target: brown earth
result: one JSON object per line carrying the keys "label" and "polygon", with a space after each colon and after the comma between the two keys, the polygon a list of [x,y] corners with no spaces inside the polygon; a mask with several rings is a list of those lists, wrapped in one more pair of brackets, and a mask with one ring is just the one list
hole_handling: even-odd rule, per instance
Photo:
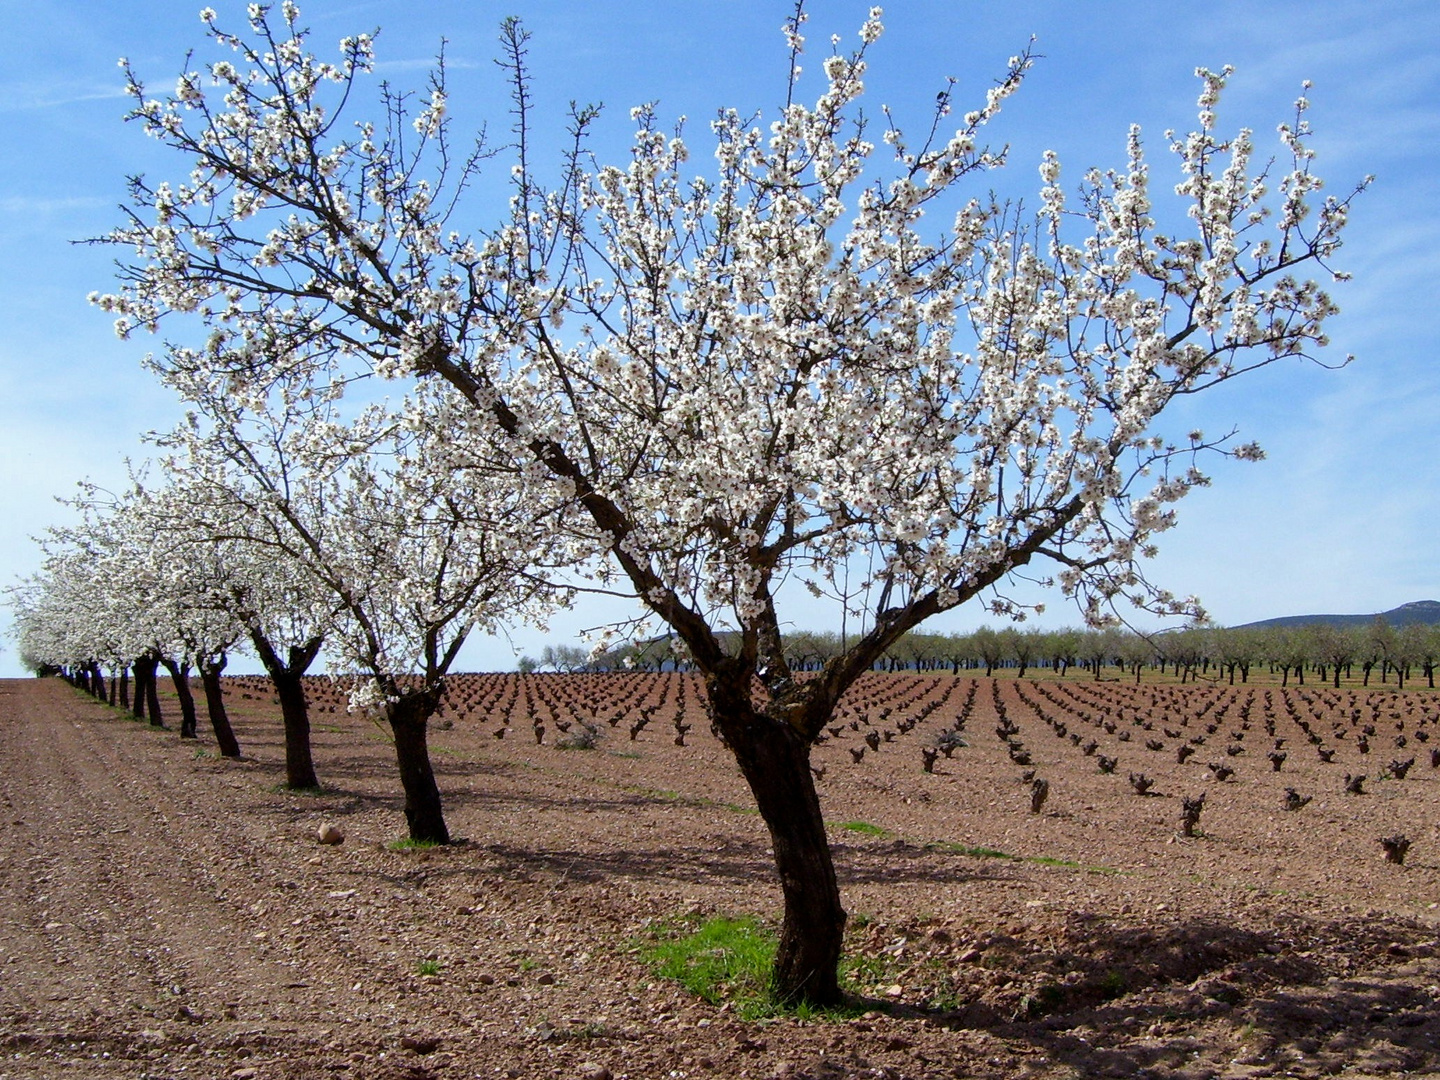
{"label": "brown earth", "polygon": [[[851,923],[847,941],[856,1008],[843,1018],[743,1020],[649,971],[636,949],[662,926],[722,913],[774,921],[778,903],[763,827],[726,753],[707,733],[679,676],[632,676],[509,684],[494,676],[459,685],[432,744],[455,846],[421,852],[390,849],[403,827],[393,763],[384,735],[313,684],[320,795],[285,792],[275,707],[257,679],[228,683],[244,761],[134,722],[53,679],[0,683],[0,1078],[75,1077],[321,1078],[618,1077],[1096,1077],[1384,1076],[1440,1072],[1440,769],[1429,764],[1440,704],[1433,694],[1304,691],[1057,685],[975,682],[963,746],[924,773],[920,754],[960,717],[966,695],[934,678],[872,676],[814,756]],[[1000,708],[1051,792],[1040,814],[997,726]],[[591,722],[601,734],[596,749],[559,749],[555,720]],[[1195,837],[1177,837],[1180,796],[1208,796]],[[613,702],[630,711],[665,701],[633,742]],[[1413,843],[1404,865],[1386,863],[1378,838],[1403,832]],[[677,748],[669,710],[683,706],[689,745]],[[1328,765],[1311,749],[1302,720],[1336,753]],[[1314,799],[1295,813],[1281,809],[1286,786]],[[339,847],[315,842],[326,821],[345,830]],[[1363,796],[1344,793],[1344,775],[1366,773]],[[890,719],[925,714],[912,732],[896,735]],[[1277,773],[1265,757],[1277,737],[1288,754]],[[1152,795],[1135,795],[1129,773],[1153,778]],[[1410,755],[1418,760],[1403,780],[1385,766]],[[1216,781],[1211,761],[1236,768],[1230,781]],[[1098,754],[1119,758],[1113,775],[1096,768]],[[1182,764],[1174,750],[1188,740],[1197,752]],[[538,746],[527,717],[550,727]]]}

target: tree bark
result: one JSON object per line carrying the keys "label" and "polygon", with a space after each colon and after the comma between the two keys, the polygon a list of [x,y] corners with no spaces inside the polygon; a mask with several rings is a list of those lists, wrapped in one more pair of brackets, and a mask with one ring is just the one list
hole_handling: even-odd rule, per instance
{"label": "tree bark", "polygon": [[810,743],[789,724],[752,710],[742,689],[722,687],[712,676],[710,697],[717,725],[734,754],[770,833],[785,906],[774,969],[772,991],[781,1002],[829,1005],[841,1001],[838,972],[846,920],[818,796],[810,766]]}
{"label": "tree bark", "polygon": [[189,662],[163,658],[161,662],[170,674],[178,698],[181,711],[181,724],[179,734],[182,739],[194,739],[198,737],[198,720],[194,698],[189,682]]}
{"label": "tree bark", "polygon": [[405,797],[404,810],[411,840],[426,843],[449,844],[450,836],[444,818],[441,798],[428,751],[428,719],[439,705],[439,690],[430,690],[417,693],[396,694],[385,711],[394,737],[396,756]]}
{"label": "tree bark", "polygon": [[124,710],[129,711],[131,707],[130,689],[129,666],[121,664],[114,682],[119,684],[119,707]]}
{"label": "tree bark", "polygon": [[222,757],[237,759],[242,755],[225,707],[221,675],[227,663],[227,657],[223,653],[216,659],[202,660],[197,664],[206,700],[207,711]]}
{"label": "tree bark", "polygon": [[147,675],[146,686],[147,709],[150,726],[163,728],[164,724],[158,696],[157,664],[151,664]]}
{"label": "tree bark", "polygon": [[98,662],[91,665],[91,691],[95,697],[103,703],[107,701],[107,689],[102,670]]}
{"label": "tree bark", "polygon": [[145,719],[148,715],[148,721],[151,727],[164,727],[163,718],[159,704],[156,671],[159,665],[158,657],[147,653],[135,661],[134,665],[136,686],[135,691],[135,706],[134,713],[137,719]]}
{"label": "tree bark", "polygon": [[134,677],[134,695],[131,710],[134,717],[138,720],[145,720],[145,682],[144,678],[146,659],[142,657],[135,660],[132,665]]}
{"label": "tree bark", "polygon": [[301,646],[291,645],[288,649],[288,662],[281,660],[275,649],[262,632],[252,628],[251,637],[257,653],[275,688],[280,701],[285,738],[286,786],[292,789],[319,788],[312,758],[308,709],[301,677],[320,650],[322,639],[313,639]]}
{"label": "tree bark", "polygon": [[280,701],[285,740],[286,786],[292,789],[307,789],[320,787],[313,762],[308,711],[301,674],[285,669],[269,672]]}

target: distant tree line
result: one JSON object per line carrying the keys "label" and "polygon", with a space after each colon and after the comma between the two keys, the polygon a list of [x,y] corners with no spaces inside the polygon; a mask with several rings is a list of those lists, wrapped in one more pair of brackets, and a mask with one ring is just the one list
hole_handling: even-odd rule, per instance
{"label": "distant tree line", "polygon": [[[1197,627],[1148,635],[1121,630],[981,628],[965,633],[905,633],[875,665],[881,670],[995,674],[999,670],[1022,678],[1040,669],[1063,675],[1075,669],[1095,678],[1125,676],[1139,680],[1143,673],[1169,674],[1183,683],[1200,679],[1246,683],[1255,669],[1279,675],[1283,685],[1314,679],[1338,687],[1343,679],[1369,686],[1373,680],[1403,689],[1408,681],[1420,676],[1433,689],[1440,650],[1440,626],[1414,623],[1396,628],[1379,619],[1367,626],[1336,626],[1322,622],[1286,627]],[[546,646],[540,658],[522,658],[521,670],[590,671],[622,670],[688,670],[692,663],[671,636],[625,643],[593,656],[578,645]],[[796,631],[787,637],[787,661],[797,671],[816,671],[846,650],[841,634],[831,631]]]}

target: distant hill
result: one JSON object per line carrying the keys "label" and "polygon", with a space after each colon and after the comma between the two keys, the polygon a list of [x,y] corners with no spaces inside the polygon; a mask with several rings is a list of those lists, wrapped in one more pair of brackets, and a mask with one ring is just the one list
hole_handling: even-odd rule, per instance
{"label": "distant hill", "polygon": [[1360,615],[1309,615],[1280,617],[1243,624],[1247,628],[1290,627],[1319,623],[1337,626],[1368,626],[1378,618],[1384,619],[1390,626],[1395,627],[1416,623],[1430,625],[1440,624],[1440,601],[1425,600],[1405,604],[1386,612]]}

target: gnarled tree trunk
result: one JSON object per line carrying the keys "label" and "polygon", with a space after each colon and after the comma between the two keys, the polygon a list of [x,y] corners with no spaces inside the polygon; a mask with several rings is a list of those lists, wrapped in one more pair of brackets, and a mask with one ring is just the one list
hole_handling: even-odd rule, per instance
{"label": "gnarled tree trunk", "polygon": [[182,660],[174,660],[164,656],[160,661],[170,674],[181,709],[181,724],[179,734],[182,739],[195,739],[198,735],[198,721],[193,693],[189,683],[189,662]]}
{"label": "gnarled tree trunk", "polygon": [[394,737],[396,756],[405,798],[404,810],[411,841],[448,844],[450,837],[444,818],[441,798],[428,751],[428,720],[438,707],[439,689],[394,695],[386,709],[386,716]]}
{"label": "gnarled tree trunk", "polygon": [[276,689],[281,707],[285,738],[286,786],[292,789],[319,788],[312,757],[307,703],[301,678],[318,653],[323,639],[313,639],[301,646],[288,647],[288,662],[282,661],[272,644],[259,630],[252,629],[251,637],[259,657]]}
{"label": "gnarled tree trunk", "polygon": [[227,663],[227,657],[222,653],[216,658],[201,659],[197,664],[206,700],[207,711],[221,755],[228,758],[237,758],[241,757],[239,745],[228,717],[228,712],[225,706],[221,675]]}
{"label": "gnarled tree trunk", "polygon": [[707,681],[715,723],[735,756],[770,833],[784,902],[784,912],[773,975],[773,993],[782,1001],[828,1005],[841,1001],[838,973],[846,919],[810,762],[810,742],[789,724],[752,709],[746,692],[727,686],[713,675]]}
{"label": "gnarled tree trunk", "polygon": [[164,727],[159,704],[156,671],[159,665],[158,657],[148,653],[136,659],[133,665],[135,676],[134,714],[137,719],[144,719],[148,716],[150,727]]}
{"label": "gnarled tree trunk", "polygon": [[90,691],[99,701],[105,702],[107,698],[107,689],[102,670],[98,662],[90,665]]}

